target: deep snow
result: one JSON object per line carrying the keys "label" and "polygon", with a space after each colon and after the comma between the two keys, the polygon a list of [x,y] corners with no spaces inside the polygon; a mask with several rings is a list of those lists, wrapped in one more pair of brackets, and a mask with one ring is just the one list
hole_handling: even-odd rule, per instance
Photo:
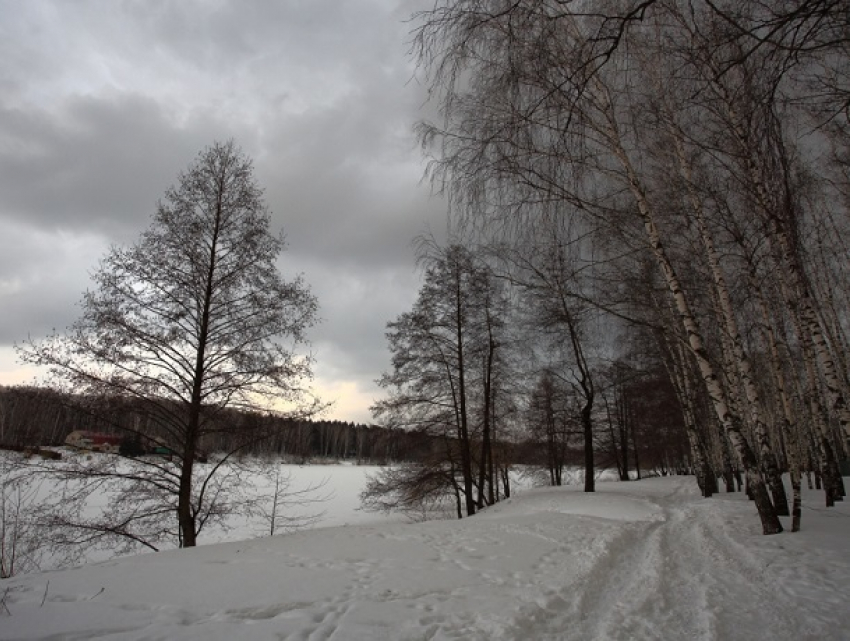
{"label": "deep snow", "polygon": [[821,507],[820,493],[807,493],[801,533],[762,537],[755,510],[740,493],[701,499],[691,476],[622,483],[600,483],[595,494],[584,494],[579,487],[532,490],[469,519],[420,523],[372,523],[324,528],[290,535],[123,558],[70,570],[19,577],[0,583],[8,613],[0,614],[0,639],[326,640],[429,639],[820,639],[850,639],[850,501],[829,510]]}

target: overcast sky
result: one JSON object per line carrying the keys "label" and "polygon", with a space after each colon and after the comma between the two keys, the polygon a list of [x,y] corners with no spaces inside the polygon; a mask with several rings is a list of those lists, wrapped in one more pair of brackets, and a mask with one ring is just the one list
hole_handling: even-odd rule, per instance
{"label": "overcast sky", "polygon": [[256,177],[265,190],[275,229],[283,228],[290,246],[281,262],[284,275],[302,272],[320,301],[323,323],[312,332],[318,391],[336,404],[330,416],[347,420],[369,421],[368,407],[380,392],[373,382],[390,363],[384,338],[385,323],[410,308],[419,284],[411,238],[429,229],[438,235],[445,227],[445,204],[421,181],[424,165],[411,128],[424,114],[425,93],[408,54],[411,13],[428,1],[358,0],[61,1],[0,0],[0,259],[0,383],[29,382],[34,374],[17,364],[12,344],[70,325],[79,315],[78,301],[89,284],[89,275],[110,244],[133,242],[148,224],[157,200],[206,145],[233,138],[254,161]]}

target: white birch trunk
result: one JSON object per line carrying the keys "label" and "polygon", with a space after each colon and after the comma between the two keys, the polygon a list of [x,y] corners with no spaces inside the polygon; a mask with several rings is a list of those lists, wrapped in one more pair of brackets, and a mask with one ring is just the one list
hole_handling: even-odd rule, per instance
{"label": "white birch trunk", "polygon": [[751,361],[744,348],[726,280],[714,242],[706,221],[702,204],[695,190],[690,163],[687,161],[681,134],[677,127],[671,121],[669,129],[673,138],[679,168],[686,185],[692,213],[696,221],[705,254],[712,276],[717,301],[730,345],[731,353],[746,400],[747,414],[758,448],[760,461],[764,469],[771,492],[773,503],[778,515],[785,516],[789,515],[788,502],[776,457],[770,443],[758,390],[753,380]]}
{"label": "white birch trunk", "polygon": [[822,330],[810,288],[804,275],[801,262],[782,216],[782,209],[792,206],[788,202],[776,203],[762,177],[760,164],[740,124],[740,120],[725,87],[717,81],[715,85],[724,102],[728,119],[738,147],[738,152],[744,160],[747,176],[750,181],[758,203],[757,212],[767,227],[769,244],[790,287],[783,287],[789,308],[796,312],[810,340],[825,383],[831,413],[839,421],[845,440],[850,440],[850,408],[847,404],[843,378],[838,375],[832,353]]}
{"label": "white birch trunk", "polygon": [[[815,365],[816,359],[810,334],[805,331],[801,319],[792,308],[790,316],[799,340],[802,350],[803,360],[806,372],[806,382],[807,388],[803,395],[805,404],[809,407],[811,421],[815,428],[813,435],[820,461],[820,470],[824,481],[825,501],[827,507],[832,507],[837,499],[842,501],[841,482],[834,451],[830,441],[828,428],[824,410],[821,404],[821,394],[818,384],[818,373]],[[784,281],[780,281],[780,286],[786,296],[788,287]]]}
{"label": "white birch trunk", "polygon": [[611,151],[615,154],[627,176],[629,189],[636,201],[650,247],[660,268],[685,332],[688,344],[697,362],[699,372],[717,416],[738,456],[747,476],[747,480],[761,520],[764,534],[774,534],[782,531],[782,526],[770,500],[764,480],[759,472],[757,463],[749,444],[740,429],[739,420],[731,413],[725,391],[708,356],[700,330],[674,267],[666,252],[650,205],[635,171],[621,143],[615,123],[610,122],[605,134],[611,144]]}
{"label": "white birch trunk", "polygon": [[[709,498],[717,489],[717,480],[706,437],[699,433],[694,408],[694,396],[690,388],[687,361],[677,343],[678,336],[670,337],[668,332],[664,332],[664,339],[659,339],[662,349],[669,355],[664,360],[667,371],[681,407],[695,472],[704,497]],[[656,303],[656,308],[660,311],[661,307]]]}
{"label": "white birch trunk", "polygon": [[795,417],[790,398],[786,390],[786,384],[779,349],[777,337],[763,292],[751,272],[750,277],[750,286],[756,296],[756,300],[762,319],[762,327],[763,339],[769,348],[771,371],[774,389],[783,417],[783,432],[786,436],[786,456],[788,460],[793,495],[792,516],[792,532],[800,531],[801,519],[801,464],[802,452],[800,446],[799,425]]}

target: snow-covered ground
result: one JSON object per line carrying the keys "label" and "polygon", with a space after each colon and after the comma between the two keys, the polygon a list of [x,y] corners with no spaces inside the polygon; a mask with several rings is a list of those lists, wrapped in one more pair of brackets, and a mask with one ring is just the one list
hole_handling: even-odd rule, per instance
{"label": "snow-covered ground", "polygon": [[807,494],[802,533],[762,537],[754,508],[739,494],[701,499],[690,476],[625,483],[600,483],[596,494],[583,494],[578,486],[528,491],[470,519],[419,523],[370,523],[339,525],[290,535],[123,558],[70,570],[18,577],[0,583],[6,609],[0,607],[0,639],[320,640],[435,639],[719,639],[850,639],[850,501],[826,511],[818,493]]}

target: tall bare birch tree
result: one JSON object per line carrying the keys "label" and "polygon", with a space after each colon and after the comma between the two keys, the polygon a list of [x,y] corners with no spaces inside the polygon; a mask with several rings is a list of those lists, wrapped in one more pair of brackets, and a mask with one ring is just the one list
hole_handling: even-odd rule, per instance
{"label": "tall bare birch tree", "polygon": [[[521,191],[530,199],[572,202],[580,210],[610,220],[611,195],[624,192],[631,196],[631,211],[642,224],[645,243],[658,265],[715,412],[744,467],[765,533],[774,533],[782,530],[739,417],[734,415],[716,363],[710,357],[700,325],[662,235],[655,203],[644,177],[638,137],[630,121],[622,117],[633,107],[622,100],[617,88],[631,81],[627,58],[610,59],[605,69],[588,74],[589,57],[596,48],[596,19],[585,20],[561,3],[516,2],[507,7],[460,1],[429,12],[418,34],[421,58],[436,71],[435,87],[443,93],[448,126],[441,128],[425,128],[425,143],[438,137],[443,142],[437,167],[450,185],[459,205],[470,204],[470,214],[481,212],[476,200],[485,192],[489,202],[497,195],[506,195],[501,205],[509,209],[516,205],[511,192]],[[458,84],[462,76],[468,85]]]}

